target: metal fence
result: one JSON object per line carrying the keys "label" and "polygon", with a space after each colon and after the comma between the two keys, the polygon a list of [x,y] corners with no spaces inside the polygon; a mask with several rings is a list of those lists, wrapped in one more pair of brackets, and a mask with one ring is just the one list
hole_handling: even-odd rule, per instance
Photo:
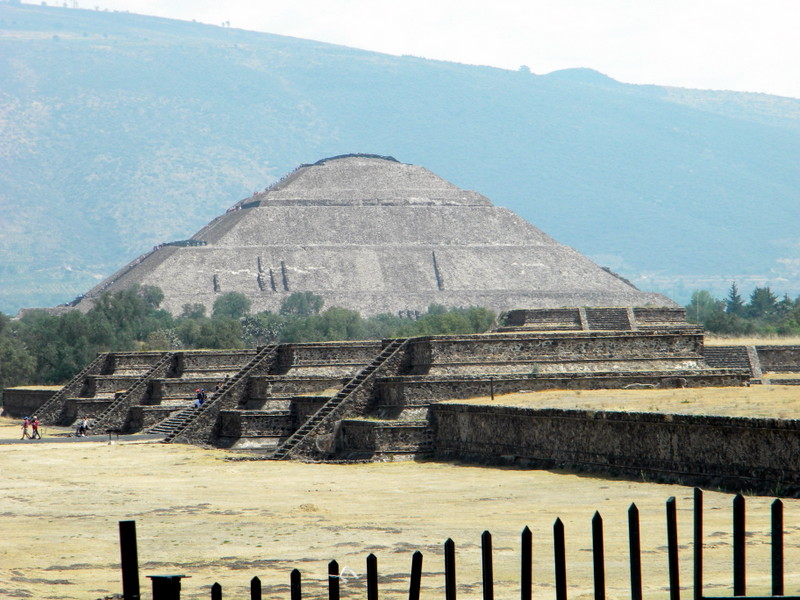
{"label": "metal fence", "polygon": [[[740,494],[733,498],[733,535],[732,596],[705,596],[703,589],[703,492],[695,487],[693,501],[693,600],[757,600],[780,597],[786,600],[800,600],[800,596],[784,596],[784,544],[783,503],[778,498],[771,504],[771,596],[746,596],[745,498]],[[140,600],[140,591],[135,526],[135,521],[123,521],[119,523],[123,594],[125,600]],[[680,600],[679,551],[676,500],[673,496],[666,501],[666,515],[668,576],[669,600]],[[628,510],[630,593],[631,600],[643,600],[639,511],[635,504],[631,504]],[[605,572],[605,558],[602,516],[597,511],[592,520],[592,551],[594,600],[606,600]],[[557,518],[553,526],[553,562],[556,600],[567,600],[567,566],[564,524]],[[533,600],[533,537],[530,529],[525,526],[520,537],[520,567],[519,592],[521,600]],[[485,530],[481,537],[482,600],[494,600],[492,534]],[[183,575],[151,576],[153,600],[179,600]],[[457,600],[455,543],[449,538],[444,544],[445,600]],[[408,600],[420,600],[423,554],[418,551],[412,555],[409,578]],[[366,584],[367,600],[379,600],[378,558],[370,553],[366,560]],[[340,600],[340,582],[343,577],[338,562],[334,560],[328,564],[328,600]],[[301,571],[295,569],[289,575],[291,600],[303,599]],[[254,576],[250,583],[250,600],[262,600],[261,580]],[[211,586],[211,600],[223,600],[223,590],[218,582]]]}

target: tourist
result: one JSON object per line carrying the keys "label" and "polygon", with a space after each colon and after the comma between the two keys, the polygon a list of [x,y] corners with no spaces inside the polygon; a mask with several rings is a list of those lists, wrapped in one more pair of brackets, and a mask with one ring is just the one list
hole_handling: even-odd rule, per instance
{"label": "tourist", "polygon": [[81,424],[82,432],[82,437],[87,437],[88,431],[90,427],[89,421],[87,417],[84,417]]}
{"label": "tourist", "polygon": [[26,438],[30,439],[31,437],[28,430],[29,429],[30,421],[29,417],[26,416],[23,421],[22,430],[23,431],[21,440]]}
{"label": "tourist", "polygon": [[32,422],[32,432],[31,439],[42,439],[39,431],[39,422],[38,417],[34,415]]}

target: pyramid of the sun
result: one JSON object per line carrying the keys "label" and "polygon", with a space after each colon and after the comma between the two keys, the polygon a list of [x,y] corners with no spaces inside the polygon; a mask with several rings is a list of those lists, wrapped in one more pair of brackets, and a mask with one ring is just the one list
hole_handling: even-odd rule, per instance
{"label": "pyramid of the sun", "polygon": [[132,262],[86,294],[87,301],[104,291],[116,291],[136,283],[161,287],[165,296],[162,307],[178,315],[185,304],[203,303],[210,312],[215,300],[224,292],[243,292],[252,302],[252,312],[279,309],[282,301],[292,293],[309,291],[324,297],[325,307],[338,306],[358,310],[362,315],[424,311],[432,302],[450,307],[483,306],[496,310],[573,306],[675,305],[663,295],[643,292],[601,268],[570,247],[560,244],[512,212],[495,206],[479,193],[463,190],[421,167],[371,155],[347,155],[304,165],[268,189],[242,201],[186,241],[162,245]]}

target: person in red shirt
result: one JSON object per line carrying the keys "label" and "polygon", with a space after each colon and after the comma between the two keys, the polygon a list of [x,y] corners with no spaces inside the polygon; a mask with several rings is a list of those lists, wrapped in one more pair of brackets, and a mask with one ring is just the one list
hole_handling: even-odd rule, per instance
{"label": "person in red shirt", "polygon": [[32,423],[32,432],[31,439],[41,439],[41,436],[39,430],[39,424],[38,417],[34,415]]}

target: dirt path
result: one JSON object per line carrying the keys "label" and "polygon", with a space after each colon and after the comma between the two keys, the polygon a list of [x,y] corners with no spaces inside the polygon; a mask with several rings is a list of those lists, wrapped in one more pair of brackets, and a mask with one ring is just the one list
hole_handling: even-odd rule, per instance
{"label": "dirt path", "polygon": [[[355,465],[313,465],[293,463],[223,461],[226,452],[187,446],[90,442],[70,444],[29,443],[3,446],[0,455],[0,598],[94,599],[120,591],[118,521],[136,519],[143,597],[150,597],[148,575],[184,573],[193,577],[183,582],[183,599],[208,598],[210,585],[219,580],[227,598],[248,598],[249,579],[261,577],[266,597],[288,597],[289,571],[296,567],[302,571],[304,592],[310,597],[324,598],[327,562],[333,558],[362,576],[368,552],[378,556],[382,598],[406,597],[411,554],[418,549],[424,553],[423,597],[439,599],[444,582],[442,544],[450,536],[456,543],[460,598],[480,598],[480,535],[486,528],[494,534],[496,597],[517,597],[519,534],[527,524],[534,533],[535,595],[552,596],[552,524],[559,515],[566,525],[570,599],[591,598],[591,519],[596,509],[604,516],[609,597],[627,597],[627,509],[634,501],[641,510],[646,597],[665,598],[666,573],[664,503],[670,495],[678,499],[683,584],[691,583],[691,488],[631,482],[559,473],[411,462]],[[706,496],[707,594],[726,594],[730,579],[730,495],[709,492]],[[748,498],[749,565],[748,593],[755,594],[768,591],[768,498]],[[800,561],[800,501],[786,501],[787,572]],[[343,582],[343,597],[366,598],[364,577]],[[787,577],[787,594],[800,590],[800,574]],[[18,436],[17,425],[0,427],[0,437]]]}

